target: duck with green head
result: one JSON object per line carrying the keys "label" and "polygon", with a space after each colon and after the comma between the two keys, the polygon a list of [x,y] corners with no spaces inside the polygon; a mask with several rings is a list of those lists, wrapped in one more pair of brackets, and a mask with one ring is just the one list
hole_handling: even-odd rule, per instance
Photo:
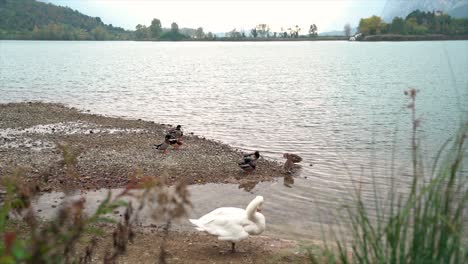
{"label": "duck with green head", "polygon": [[244,155],[242,160],[238,162],[239,167],[248,173],[248,174],[252,172],[256,169],[256,163],[260,156],[260,155],[259,151],[255,151],[254,153],[246,154]]}

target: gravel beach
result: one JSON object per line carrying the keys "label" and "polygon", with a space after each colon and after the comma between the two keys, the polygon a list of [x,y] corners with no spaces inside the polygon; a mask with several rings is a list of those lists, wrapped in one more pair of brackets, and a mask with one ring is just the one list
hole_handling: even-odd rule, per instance
{"label": "gravel beach", "polygon": [[[192,134],[184,134],[184,143],[178,151],[171,147],[166,155],[152,146],[161,142],[172,126],[146,121],[101,116],[84,112],[58,104],[31,102],[0,104],[0,176],[19,174],[28,182],[37,186],[41,192],[89,190],[124,187],[135,178],[146,176],[155,177],[166,177],[168,185],[184,180],[187,184],[223,183],[239,184],[239,188],[249,191],[260,181],[269,181],[285,175],[279,162],[260,158],[255,172],[249,175],[242,171],[237,164],[243,153],[227,145]],[[299,247],[297,242],[284,240],[267,236],[253,237],[239,244],[239,253],[233,254],[229,251],[230,244],[217,241],[216,238],[199,232],[178,230],[170,232],[167,242],[168,259],[173,263],[270,263],[289,263],[293,261],[306,264],[306,257],[302,254],[298,255]],[[134,242],[130,244],[127,253],[121,259],[122,263],[154,263],[157,258],[163,233],[150,227],[140,227]],[[106,234],[100,238],[92,263],[101,263],[103,255],[112,241],[112,232],[106,229]],[[86,243],[86,236],[77,247]]]}
{"label": "gravel beach", "polygon": [[[238,183],[243,188],[248,188],[257,182],[271,180],[275,177],[284,176],[279,162],[260,158],[255,173],[248,175],[238,167],[237,163],[243,154],[229,146],[196,135],[184,134],[184,143],[178,151],[171,147],[166,155],[153,148],[153,145],[162,142],[165,134],[172,126],[147,121],[108,117],[84,112],[58,104],[31,102],[28,103],[18,103],[0,104],[0,175],[6,175],[21,171],[27,181],[36,183],[42,191],[60,190],[68,188],[87,190],[122,187],[126,185],[131,177],[148,176],[167,177],[169,184],[182,180],[189,184],[220,183]],[[65,163],[75,160],[73,170],[69,169]]]}

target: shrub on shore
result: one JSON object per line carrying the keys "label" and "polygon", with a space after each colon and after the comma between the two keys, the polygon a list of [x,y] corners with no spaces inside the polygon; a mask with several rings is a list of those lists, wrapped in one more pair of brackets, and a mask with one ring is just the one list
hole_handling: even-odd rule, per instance
{"label": "shrub on shore", "polygon": [[[36,216],[31,201],[38,192],[38,188],[22,181],[22,173],[19,169],[13,176],[1,176],[1,185],[5,190],[1,198],[0,215],[0,263],[81,263],[91,263],[96,245],[96,237],[104,235],[103,225],[110,224],[113,229],[112,236],[113,242],[111,248],[106,248],[102,263],[116,263],[119,257],[126,253],[128,243],[132,241],[135,236],[133,229],[140,211],[145,207],[150,207],[153,213],[151,217],[155,220],[162,220],[166,223],[162,242],[159,246],[159,263],[166,263],[166,254],[165,243],[172,220],[185,216],[187,207],[191,206],[185,183],[180,183],[175,186],[175,191],[170,190],[164,181],[154,177],[135,175],[125,189],[116,195],[112,195],[110,191],[93,214],[88,215],[84,212],[85,206],[85,199],[71,200],[60,207],[56,216],[50,221],[43,222]],[[67,146],[59,146],[63,153],[63,163],[66,168],[67,177],[77,177],[75,172],[76,156]],[[118,209],[125,209],[125,213],[122,219],[117,220],[109,216]],[[131,202],[125,201],[132,196],[139,204],[138,208],[134,208]],[[84,249],[78,249],[78,245],[84,245]]]}

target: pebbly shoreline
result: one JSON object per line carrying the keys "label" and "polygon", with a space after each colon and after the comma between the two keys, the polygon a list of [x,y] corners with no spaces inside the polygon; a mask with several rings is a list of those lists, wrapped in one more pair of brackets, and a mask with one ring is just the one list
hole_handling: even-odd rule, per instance
{"label": "pebbly shoreline", "polygon": [[[244,188],[257,182],[273,180],[273,178],[284,176],[280,162],[260,158],[256,171],[248,176],[238,167],[237,162],[243,154],[229,146],[195,135],[184,135],[184,145],[178,150],[170,149],[166,155],[152,148],[153,144],[160,143],[171,126],[148,121],[109,117],[81,112],[75,108],[71,108],[58,104],[34,102],[27,103],[18,103],[0,104],[0,176],[13,174],[18,172],[25,177],[26,181],[37,184],[41,191],[54,191],[68,188],[86,190],[123,187],[128,184],[130,178],[143,176],[166,177],[169,185],[182,180],[189,184],[220,183],[235,183]],[[65,158],[75,160],[74,170],[67,167],[64,157],[64,149],[65,145],[65,152],[72,154]]]}

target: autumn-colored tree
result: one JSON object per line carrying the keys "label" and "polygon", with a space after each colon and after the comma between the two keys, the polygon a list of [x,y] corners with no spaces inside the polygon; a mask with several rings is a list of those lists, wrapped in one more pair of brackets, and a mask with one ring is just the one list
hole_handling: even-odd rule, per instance
{"label": "autumn-colored tree", "polygon": [[373,15],[375,16],[373,16],[369,18],[364,18],[360,20],[359,27],[359,32],[364,33],[362,34],[367,34],[371,35],[380,34],[381,30],[382,19],[380,17]]}
{"label": "autumn-colored tree", "polygon": [[260,24],[256,27],[258,34],[262,37],[268,37],[269,35],[270,27],[266,24]]}

